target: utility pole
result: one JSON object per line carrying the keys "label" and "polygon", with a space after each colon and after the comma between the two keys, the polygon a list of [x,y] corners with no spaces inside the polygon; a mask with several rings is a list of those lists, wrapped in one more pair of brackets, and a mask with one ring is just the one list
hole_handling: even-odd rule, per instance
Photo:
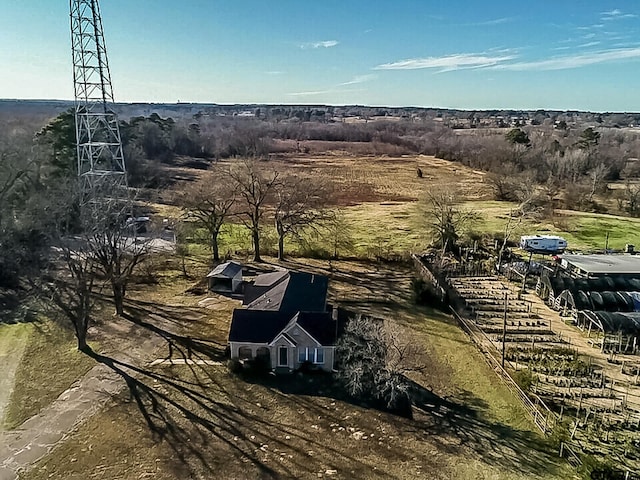
{"label": "utility pole", "polygon": [[531,267],[533,251],[531,251],[529,257],[523,277],[522,287],[521,289],[521,293],[524,294],[526,293],[526,283],[527,277]]}
{"label": "utility pole", "polygon": [[504,370],[505,364],[505,353],[506,339],[507,323],[508,301],[508,292],[505,292],[504,303],[504,311],[503,324],[502,347],[502,367]]}
{"label": "utility pole", "polygon": [[77,152],[77,167],[85,202],[95,200],[99,191],[103,190],[113,197],[126,186],[126,169],[117,115],[113,110],[114,100],[100,11],[98,0],[70,0],[71,35],[75,102],[75,121]]}

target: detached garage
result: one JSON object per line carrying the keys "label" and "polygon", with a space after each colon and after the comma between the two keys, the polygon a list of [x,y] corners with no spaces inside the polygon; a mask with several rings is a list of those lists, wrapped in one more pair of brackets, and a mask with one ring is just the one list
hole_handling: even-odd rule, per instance
{"label": "detached garage", "polygon": [[207,275],[208,281],[208,287],[210,291],[218,293],[239,293],[242,288],[242,279],[243,269],[242,265],[234,261],[230,261],[222,264],[217,267]]}

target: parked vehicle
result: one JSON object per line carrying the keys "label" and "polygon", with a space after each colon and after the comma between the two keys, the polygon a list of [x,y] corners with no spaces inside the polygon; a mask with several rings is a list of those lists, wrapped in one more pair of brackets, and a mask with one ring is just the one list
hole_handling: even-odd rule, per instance
{"label": "parked vehicle", "polygon": [[563,238],[558,236],[544,235],[531,235],[529,236],[522,236],[520,242],[520,248],[528,252],[546,254],[554,254],[563,253],[567,247],[567,241]]}

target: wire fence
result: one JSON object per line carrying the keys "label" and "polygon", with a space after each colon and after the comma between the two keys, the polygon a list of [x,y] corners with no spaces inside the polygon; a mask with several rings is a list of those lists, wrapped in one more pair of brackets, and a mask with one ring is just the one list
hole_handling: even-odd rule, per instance
{"label": "wire fence", "polygon": [[460,325],[484,355],[485,360],[507,387],[520,401],[533,420],[535,425],[539,428],[542,433],[546,435],[552,431],[560,417],[550,410],[546,404],[537,396],[532,396],[532,398],[523,391],[513,379],[509,373],[502,367],[501,361],[496,358],[481,331],[471,322],[462,317],[451,307],[452,312]]}

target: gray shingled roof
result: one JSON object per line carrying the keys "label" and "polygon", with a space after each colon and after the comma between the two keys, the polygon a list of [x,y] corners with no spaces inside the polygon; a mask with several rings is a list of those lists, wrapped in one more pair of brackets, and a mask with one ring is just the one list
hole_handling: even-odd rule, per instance
{"label": "gray shingled roof", "polygon": [[[294,313],[301,311],[320,312],[325,311],[328,286],[328,278],[324,276],[302,272],[276,272],[278,276],[271,275],[266,279],[257,278],[254,285],[249,285],[245,292],[245,302],[247,309],[254,310],[284,311]],[[264,286],[265,282],[272,287]]]}
{"label": "gray shingled roof", "polygon": [[238,274],[236,273],[242,272],[242,265],[234,261],[230,261],[219,265],[206,276],[209,278],[213,277],[220,278],[233,278]]}

